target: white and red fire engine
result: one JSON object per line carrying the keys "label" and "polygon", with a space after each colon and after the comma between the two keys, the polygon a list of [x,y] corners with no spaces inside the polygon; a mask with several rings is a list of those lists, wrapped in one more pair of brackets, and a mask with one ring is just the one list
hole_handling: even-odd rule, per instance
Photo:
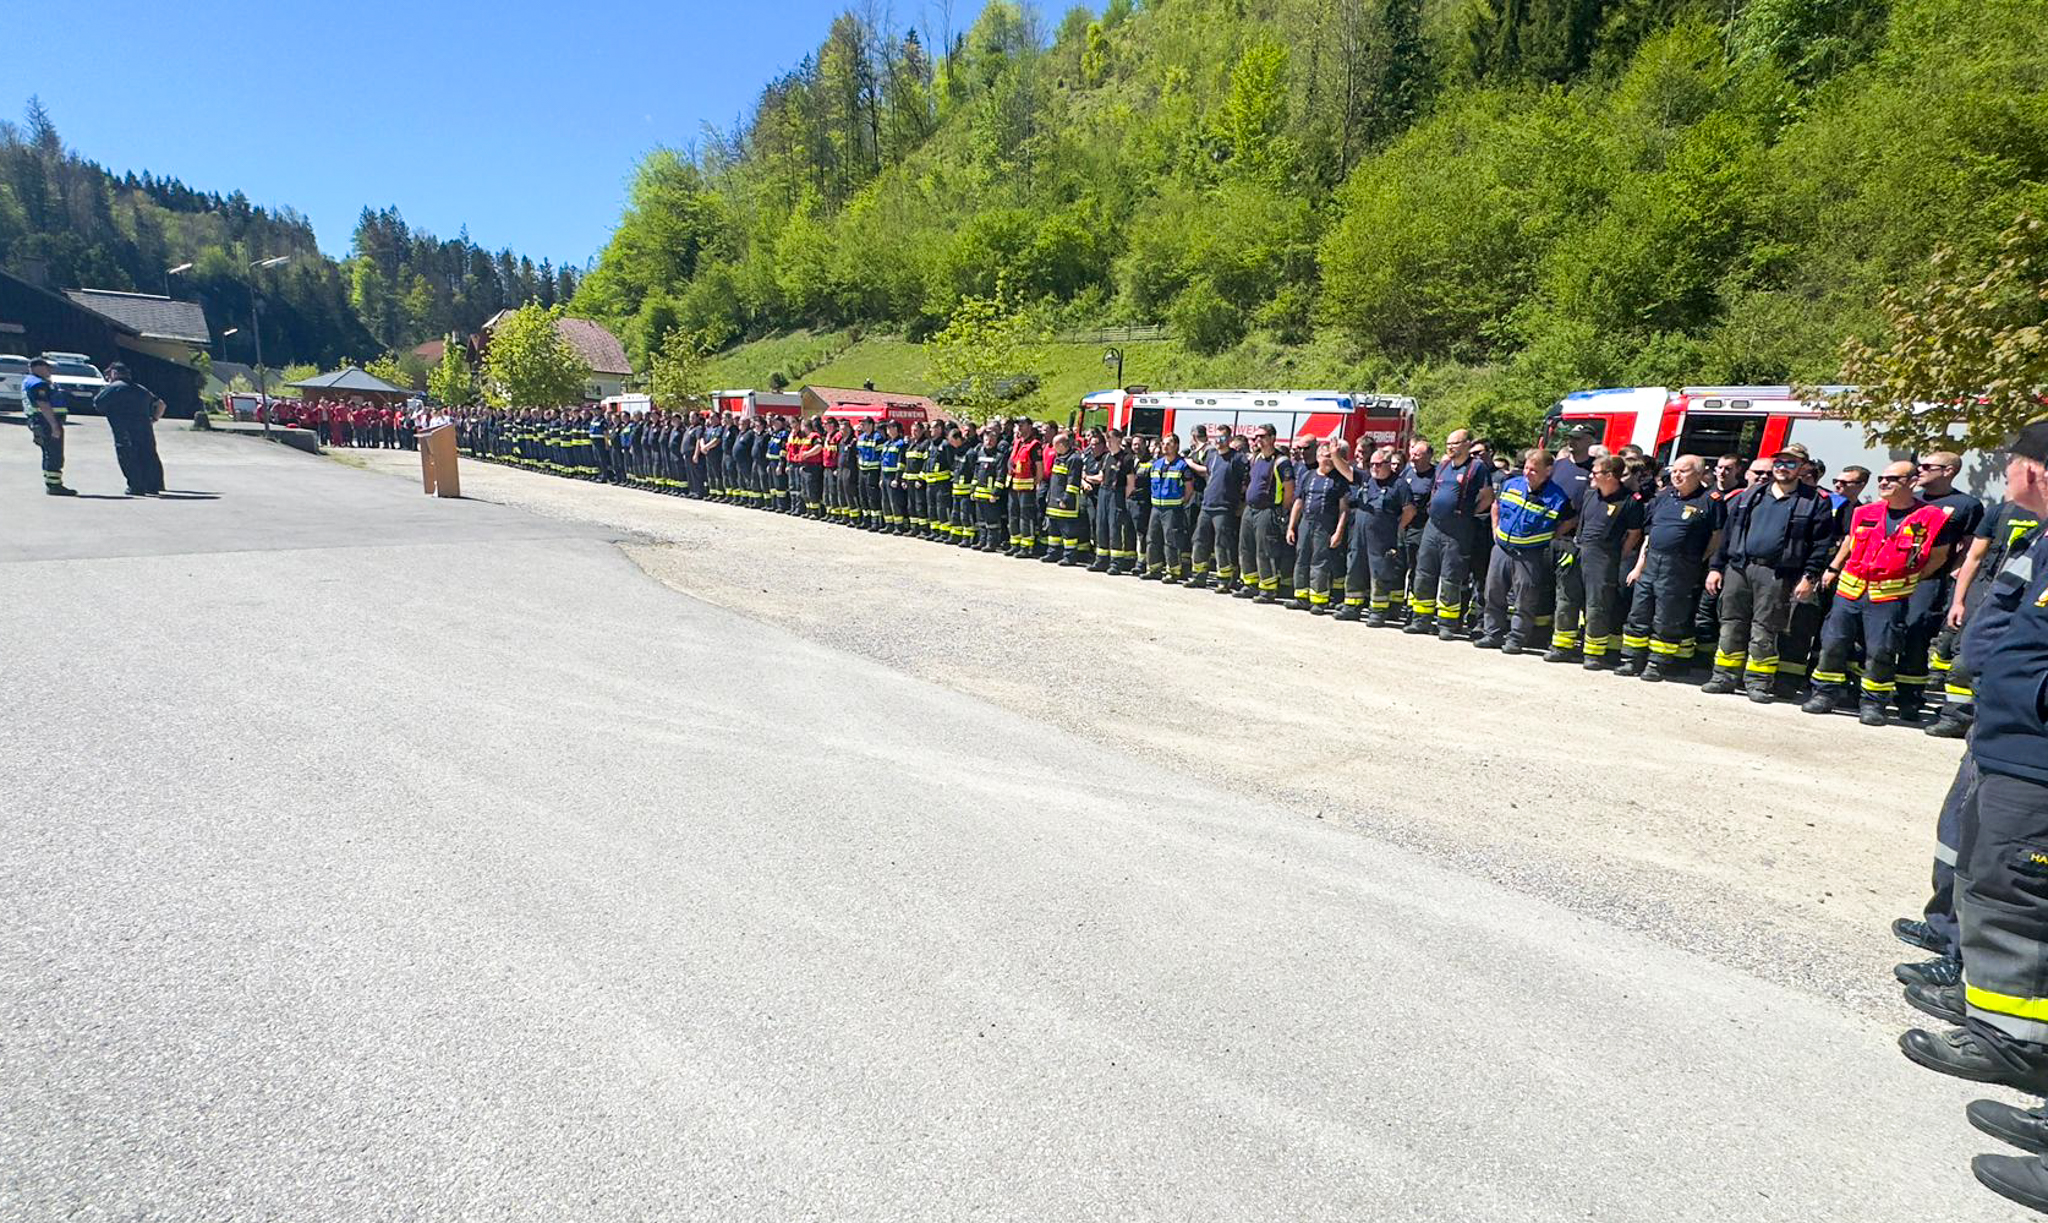
{"label": "white and red fire engine", "polygon": [[714,408],[720,412],[737,414],[743,419],[758,415],[794,418],[801,415],[802,399],[798,393],[752,390],[729,390],[717,392],[714,397]]}
{"label": "white and red fire engine", "polygon": [[[1790,385],[1608,388],[1573,392],[1551,408],[1541,433],[1545,446],[1559,447],[1574,424],[1593,427],[1595,442],[1613,450],[1632,443],[1661,465],[1681,454],[1694,454],[1710,460],[1732,452],[1748,463],[1797,441],[1833,473],[1853,464],[1875,471],[1912,453],[1867,445],[1860,424],[1834,413],[1829,405],[1855,388],[1834,386],[1817,387],[1814,399],[1804,398]],[[2002,472],[1995,464],[1966,462],[1956,484],[1977,496],[1996,493],[2002,485]]]}
{"label": "white and red fire engine", "polygon": [[1186,437],[1196,425],[1218,426],[1247,435],[1265,424],[1273,425],[1282,446],[1300,438],[1325,439],[1337,434],[1355,445],[1362,443],[1405,445],[1414,432],[1417,407],[1414,398],[1319,390],[1190,390],[1158,391],[1134,386],[1125,391],[1099,391],[1081,400],[1081,419],[1086,425],[1100,412],[1107,424],[1133,436],[1158,437],[1170,432]]}

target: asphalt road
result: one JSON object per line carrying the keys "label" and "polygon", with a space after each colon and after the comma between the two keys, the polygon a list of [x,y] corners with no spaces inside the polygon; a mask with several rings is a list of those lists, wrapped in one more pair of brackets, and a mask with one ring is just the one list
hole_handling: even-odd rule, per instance
{"label": "asphalt road", "polygon": [[[0,1219],[762,1219],[1989,1220],[2014,1216],[1968,1177],[1967,1086],[1910,1067],[1869,1017],[1338,825],[1227,792],[1046,723],[676,592],[625,559],[609,531],[475,501],[428,500],[395,479],[245,440],[163,433],[173,500],[44,500],[24,433],[0,431],[0,714],[14,742],[0,784]],[[96,493],[120,488],[98,422],[80,422],[71,482]],[[823,760],[791,727],[833,727]]]}

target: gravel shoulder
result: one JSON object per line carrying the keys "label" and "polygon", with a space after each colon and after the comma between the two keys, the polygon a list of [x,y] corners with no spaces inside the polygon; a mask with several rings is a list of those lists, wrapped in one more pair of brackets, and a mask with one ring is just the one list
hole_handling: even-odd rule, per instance
{"label": "gravel shoulder", "polygon": [[[464,463],[466,494],[615,533],[632,561],[673,590],[1156,762],[1168,772],[1422,852],[1441,863],[1836,1003],[1889,1030],[1915,1014],[1899,1003],[1887,968],[1913,952],[1890,939],[1884,925],[1924,900],[1935,814],[1959,751],[1904,727],[1871,732],[1847,718],[1815,719],[1786,704],[1759,709],[1737,698],[1705,699],[1690,685],[1651,686],[1218,597],[750,511]],[[790,731],[829,750],[837,729],[830,720],[790,709]],[[369,469],[417,478],[411,455],[354,452]],[[989,756],[1013,761],[1044,754],[1041,744],[988,744]]]}

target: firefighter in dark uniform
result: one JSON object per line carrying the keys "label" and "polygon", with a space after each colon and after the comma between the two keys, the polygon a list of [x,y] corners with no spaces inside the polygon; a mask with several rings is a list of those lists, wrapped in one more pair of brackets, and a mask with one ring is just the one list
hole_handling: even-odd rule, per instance
{"label": "firefighter in dark uniform", "polygon": [[906,439],[901,476],[904,487],[904,534],[923,535],[928,522],[926,506],[928,494],[926,474],[928,457],[931,444],[925,422],[920,421],[913,424]]}
{"label": "firefighter in dark uniform", "polygon": [[1713,674],[1701,691],[1713,696],[1744,690],[1752,703],[1772,703],[1779,664],[1779,646],[1794,602],[1814,596],[1836,544],[1833,507],[1821,493],[1798,478],[1805,463],[1798,454],[1783,450],[1771,458],[1771,478],[1722,501],[1727,518],[1704,583],[1720,618]]}
{"label": "firefighter in dark uniform", "polygon": [[1230,434],[1219,429],[1201,458],[1199,471],[1204,483],[1194,534],[1192,587],[1209,587],[1212,568],[1215,578],[1215,588],[1226,592],[1235,585],[1239,562],[1237,552],[1245,468],[1244,456],[1232,450]]}
{"label": "firefighter in dark uniform", "polygon": [[[1967,800],[1956,880],[1962,959],[1963,1026],[1945,1034],[1912,1030],[1900,1037],[1901,1050],[1917,1064],[1972,1081],[2001,1084],[2036,1095],[2048,1094],[2048,890],[2044,891],[2048,838],[2048,543],[2038,541],[1998,575],[1977,619],[1966,623],[1963,652],[1977,662],[1978,717],[1970,742],[1979,777]],[[2007,495],[2040,517],[2048,504],[2048,420],[2025,427],[2008,447]],[[1972,1163],[1979,1182],[2036,1211],[2048,1211],[2048,1169],[2039,1156],[1979,1155]],[[2048,1123],[2040,1113],[1993,1101],[1977,1101],[1966,1112],[1973,1126],[2034,1152],[2048,1146]]]}
{"label": "firefighter in dark uniform", "polygon": [[1073,450],[1070,434],[1063,431],[1055,435],[1052,445],[1053,462],[1045,485],[1044,500],[1049,534],[1044,555],[1050,562],[1068,566],[1080,565],[1083,526],[1081,516],[1082,503],[1081,488],[1082,457]]}
{"label": "firefighter in dark uniform", "polygon": [[880,464],[881,510],[880,531],[890,534],[903,534],[907,528],[906,499],[903,477],[903,467],[907,446],[900,422],[892,419],[884,423],[876,450]]}
{"label": "firefighter in dark uniform", "polygon": [[1005,551],[1004,534],[1007,525],[1004,518],[1003,482],[1007,479],[1006,467],[1008,452],[1001,444],[1000,427],[993,422],[983,425],[980,442],[974,454],[972,497],[976,511],[975,546],[980,552]]}
{"label": "firefighter in dark uniform", "polygon": [[958,546],[971,548],[977,544],[976,518],[979,504],[974,500],[976,471],[980,455],[980,441],[976,435],[960,430],[960,442],[955,446],[951,484],[953,539]]}
{"label": "firefighter in dark uniform", "polygon": [[[1421,541],[1428,519],[1428,504],[1434,484],[1436,462],[1433,447],[1426,441],[1419,439],[1410,444],[1406,466],[1401,469],[1399,477],[1409,490],[1409,501],[1416,512],[1401,534],[1402,592],[1414,591],[1416,563]],[[1411,615],[1407,593],[1404,593],[1402,604],[1390,610],[1389,619],[1407,622]]]}
{"label": "firefighter in dark uniform", "polygon": [[1941,738],[1964,738],[1974,719],[1973,664],[1960,645],[1969,621],[2009,556],[2024,555],[2041,531],[2041,516],[2014,501],[2005,500],[1984,515],[1955,579],[1956,590],[1946,615],[1945,634],[1955,637],[1951,666],[1944,679],[1944,701],[1939,718],[1925,730],[1928,735]]}
{"label": "firefighter in dark uniform", "polygon": [[1108,447],[1104,430],[1098,426],[1087,431],[1085,449],[1079,454],[1080,516],[1078,528],[1091,571],[1100,572],[1106,569],[1106,558],[1101,555],[1096,545],[1104,465],[1108,455]]}
{"label": "firefighter in dark uniform", "polygon": [[1614,455],[1591,459],[1588,487],[1578,503],[1577,526],[1569,538],[1571,549],[1560,561],[1557,598],[1550,649],[1544,656],[1545,662],[1564,663],[1581,660],[1586,670],[1610,670],[1618,667],[1615,634],[1621,620],[1624,559],[1635,556],[1641,543],[1644,505],[1622,481],[1625,464]]}
{"label": "firefighter in dark uniform", "polygon": [[1178,435],[1169,433],[1162,440],[1161,454],[1150,462],[1140,476],[1149,492],[1150,518],[1146,536],[1144,579],[1178,583],[1184,580],[1182,553],[1185,539],[1185,515],[1191,472],[1185,459],[1181,458]]}
{"label": "firefighter in dark uniform", "polygon": [[777,512],[788,512],[791,506],[787,457],[787,445],[790,434],[788,420],[778,416],[769,426],[770,430],[765,449],[765,466],[764,479],[771,508]]}
{"label": "firefighter in dark uniform", "polygon": [[1095,557],[1091,570],[1120,576],[1134,560],[1125,546],[1128,525],[1125,514],[1131,476],[1130,457],[1121,432],[1111,429],[1102,433],[1099,440],[1100,454],[1094,457],[1092,469],[1084,468],[1084,479],[1094,487],[1095,505],[1094,531]]}
{"label": "firefighter in dark uniform", "polygon": [[1317,444],[1315,469],[1298,480],[1298,494],[1288,522],[1287,539],[1296,546],[1297,556],[1293,579],[1294,598],[1287,602],[1289,608],[1310,610],[1314,615],[1330,615],[1333,588],[1341,605],[1344,586],[1344,535],[1348,525],[1347,502],[1354,471],[1349,462],[1348,445],[1339,437]]}
{"label": "firefighter in dark uniform", "polygon": [[1534,448],[1525,453],[1521,473],[1504,480],[1493,505],[1491,531],[1494,543],[1485,580],[1483,634],[1474,645],[1516,655],[1540,642],[1551,627],[1556,566],[1553,547],[1556,538],[1574,531],[1577,511],[1569,492],[1550,478],[1554,462],[1549,450]]}
{"label": "firefighter in dark uniform", "polygon": [[1416,514],[1408,484],[1396,473],[1394,447],[1382,445],[1371,454],[1363,478],[1354,485],[1348,499],[1351,520],[1349,528],[1350,549],[1347,560],[1344,608],[1335,615],[1338,620],[1357,621],[1362,617],[1369,627],[1385,626],[1394,604],[1405,599],[1405,575],[1401,563],[1400,536]]}
{"label": "firefighter in dark uniform", "polygon": [[1465,594],[1471,560],[1477,546],[1480,524],[1489,514],[1493,497],[1490,463],[1474,454],[1469,431],[1457,430],[1447,438],[1447,455],[1436,465],[1426,506],[1427,521],[1418,545],[1415,579],[1408,592],[1412,619],[1405,631],[1418,634],[1435,629],[1442,640],[1456,640],[1463,619]]}
{"label": "firefighter in dark uniform", "polygon": [[865,530],[878,531],[882,529],[885,512],[882,496],[882,448],[884,440],[880,427],[872,419],[861,422],[856,442],[856,453],[858,476],[858,524]]}
{"label": "firefighter in dark uniform", "polygon": [[1921,502],[1916,495],[1914,465],[1904,461],[1890,465],[1878,478],[1879,499],[1857,509],[1822,581],[1836,579],[1836,595],[1822,630],[1819,655],[1812,671],[1814,692],[1803,708],[1814,714],[1830,713],[1845,701],[1851,650],[1860,642],[1864,651],[1859,717],[1867,725],[1886,725],[1886,704],[1894,696],[1897,658],[1912,594],[1927,575],[1941,572],[1948,548],[1940,543],[1951,510]]}
{"label": "firefighter in dark uniform", "polygon": [[1671,464],[1671,485],[1651,499],[1645,510],[1645,539],[1626,581],[1632,589],[1629,610],[1623,633],[1623,671],[1654,683],[1685,666],[1696,648],[1694,618],[1706,563],[1719,541],[1721,506],[1704,486],[1705,466],[1697,455],[1681,455]]}
{"label": "firefighter in dark uniform", "polygon": [[[1922,582],[1911,599],[1900,647],[1900,671],[1896,681],[1899,719],[1908,723],[1920,722],[1931,688],[1952,670],[1956,638],[1944,633],[1944,622],[1956,590],[1956,576],[1985,514],[1984,504],[1976,498],[1953,488],[1953,480],[1962,468],[1961,456],[1950,451],[1923,454],[1917,464],[1920,498],[1927,503],[1948,508],[1951,512],[1941,543],[1949,551],[1941,572]],[[1938,706],[1945,698],[1938,687],[1932,693]]]}
{"label": "firefighter in dark uniform", "polygon": [[1241,519],[1238,553],[1242,581],[1236,596],[1270,604],[1277,599],[1283,572],[1281,561],[1286,517],[1295,498],[1297,469],[1292,459],[1278,448],[1276,427],[1269,423],[1258,426],[1255,446],[1246,465],[1245,506]]}
{"label": "firefighter in dark uniform", "polygon": [[1142,577],[1146,569],[1144,553],[1150,524],[1150,467],[1155,455],[1151,439],[1133,436],[1130,449],[1132,476],[1126,498],[1124,518],[1127,524],[1132,557],[1131,576]]}

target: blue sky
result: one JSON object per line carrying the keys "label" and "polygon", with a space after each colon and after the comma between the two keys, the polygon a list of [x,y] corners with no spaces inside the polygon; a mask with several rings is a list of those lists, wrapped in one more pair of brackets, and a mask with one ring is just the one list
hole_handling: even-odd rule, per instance
{"label": "blue sky", "polygon": [[[324,251],[341,254],[362,206],[396,205],[410,224],[450,237],[463,225],[480,245],[580,264],[599,250],[616,221],[632,166],[652,146],[691,142],[705,120],[726,128],[767,82],[817,46],[844,0],[745,0],[738,4],[568,0],[309,2],[305,0],[8,0],[9,30],[32,33],[9,54],[0,110],[17,121],[30,93],[39,94],[67,144],[116,172],[150,169],[202,190],[243,190],[258,205],[296,207],[311,219]],[[926,25],[922,0],[899,0],[888,8],[898,24]],[[954,27],[970,23],[979,3],[955,4]]]}

